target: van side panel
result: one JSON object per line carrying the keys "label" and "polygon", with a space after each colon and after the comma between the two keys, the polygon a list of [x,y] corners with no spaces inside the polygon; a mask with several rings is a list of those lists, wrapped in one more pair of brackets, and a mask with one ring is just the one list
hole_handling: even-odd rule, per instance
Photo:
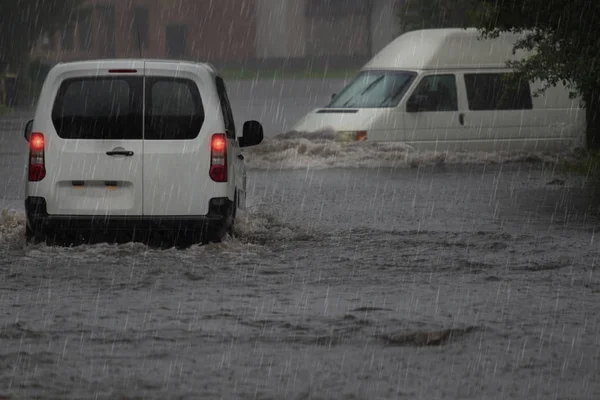
{"label": "van side panel", "polygon": [[[560,84],[555,87],[548,88],[542,95],[533,97],[533,104],[534,110],[545,111],[539,113],[537,123],[539,127],[537,137],[542,138],[546,137],[568,141],[575,146],[585,146],[585,130],[586,126],[585,111],[581,97],[570,98],[569,89]],[[540,81],[532,82],[532,94],[544,86]]]}
{"label": "van side panel", "polygon": [[246,191],[247,173],[240,148],[237,139],[238,129],[235,124],[235,120],[229,97],[227,86],[224,80],[221,76],[215,76],[214,79],[216,92],[219,99],[221,113],[213,116],[220,121],[225,129],[227,140],[228,170],[228,196],[230,200],[236,201],[236,207],[240,209],[245,209],[246,201]]}
{"label": "van side panel", "polygon": [[[530,99],[530,107],[522,109],[492,109],[480,110],[467,98],[466,106],[464,110],[465,132],[464,142],[459,148],[466,150],[501,151],[514,151],[523,150],[530,151],[567,150],[576,144],[583,132],[580,119],[581,111],[578,107],[578,100],[569,100],[568,91],[563,87],[553,88],[539,98],[532,96],[541,85],[537,82],[529,87]],[[459,83],[467,94],[468,90],[468,76],[480,74],[510,73],[510,70],[468,70],[460,72]],[[470,90],[487,90],[483,87],[477,87]]]}

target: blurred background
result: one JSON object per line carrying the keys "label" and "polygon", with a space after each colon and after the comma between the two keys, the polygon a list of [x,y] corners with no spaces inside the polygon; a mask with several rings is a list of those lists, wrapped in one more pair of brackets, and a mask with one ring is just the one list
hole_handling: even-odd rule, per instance
{"label": "blurred background", "polygon": [[0,48],[0,66],[3,76],[2,103],[12,106],[31,103],[49,69],[58,62],[91,59],[139,57],[176,59],[210,62],[222,70],[226,78],[240,79],[293,76],[330,78],[348,76],[358,69],[373,55],[400,34],[408,30],[425,27],[461,26],[467,18],[460,5],[468,1],[454,2],[451,7],[435,0],[173,0],[0,0]]}

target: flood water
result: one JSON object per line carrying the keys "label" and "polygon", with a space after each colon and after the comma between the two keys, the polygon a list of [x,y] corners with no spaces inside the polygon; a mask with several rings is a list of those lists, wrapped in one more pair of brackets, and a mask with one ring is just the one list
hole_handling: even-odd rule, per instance
{"label": "flood water", "polygon": [[[539,156],[516,159],[484,158],[478,154],[450,156],[447,163],[424,153],[409,161],[401,157],[401,146],[341,145],[300,138],[285,142],[269,137],[263,147],[249,151],[248,210],[239,217],[235,236],[221,243],[181,250],[158,250],[135,244],[56,248],[23,245],[22,166],[25,154],[20,124],[29,116],[25,113],[4,117],[0,123],[0,210],[0,360],[0,394],[9,398],[104,399],[197,399],[600,399],[600,276],[596,269],[600,261],[600,193],[595,185],[579,178],[559,176],[555,167]],[[271,87],[255,87],[256,105],[273,131],[292,123],[273,115],[299,115],[308,110],[294,108],[294,95],[278,97],[279,104],[270,103]],[[330,86],[287,84],[289,93],[303,92],[308,99],[327,99]],[[237,105],[239,115],[247,119],[248,111]]]}

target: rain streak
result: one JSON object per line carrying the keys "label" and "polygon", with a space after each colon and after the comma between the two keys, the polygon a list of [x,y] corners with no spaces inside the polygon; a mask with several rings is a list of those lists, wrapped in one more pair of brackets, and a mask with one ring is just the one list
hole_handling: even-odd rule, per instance
{"label": "rain streak", "polygon": [[[590,1],[575,1],[587,17],[566,3],[548,5],[540,0],[523,0],[523,15],[510,4],[480,0],[226,0],[218,1],[157,0],[0,0],[0,360],[0,399],[600,399],[600,274],[600,173],[599,142],[600,70],[587,55],[584,69],[558,42],[577,46],[577,54],[598,54],[598,44],[586,39],[596,27],[600,5]],[[551,53],[532,32],[531,10],[541,10],[537,22]],[[490,21],[517,30],[485,38]],[[556,29],[555,16],[577,17],[578,25]],[[524,38],[537,45],[512,51]],[[113,240],[127,230],[132,240]]]}

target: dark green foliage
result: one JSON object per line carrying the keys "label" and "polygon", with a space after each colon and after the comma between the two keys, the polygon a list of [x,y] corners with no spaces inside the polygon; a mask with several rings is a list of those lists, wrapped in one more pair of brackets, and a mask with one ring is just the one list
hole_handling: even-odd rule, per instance
{"label": "dark green foliage", "polygon": [[535,51],[535,55],[521,62],[511,64],[522,75],[530,79],[538,78],[548,82],[548,87],[562,82],[572,89],[574,94],[582,95],[586,106],[587,125],[587,144],[590,149],[600,149],[600,41],[597,36],[600,31],[600,0],[473,0],[473,7],[477,9],[477,26],[482,29],[484,35],[495,35],[502,31],[527,32],[525,38],[517,44],[517,48]]}

